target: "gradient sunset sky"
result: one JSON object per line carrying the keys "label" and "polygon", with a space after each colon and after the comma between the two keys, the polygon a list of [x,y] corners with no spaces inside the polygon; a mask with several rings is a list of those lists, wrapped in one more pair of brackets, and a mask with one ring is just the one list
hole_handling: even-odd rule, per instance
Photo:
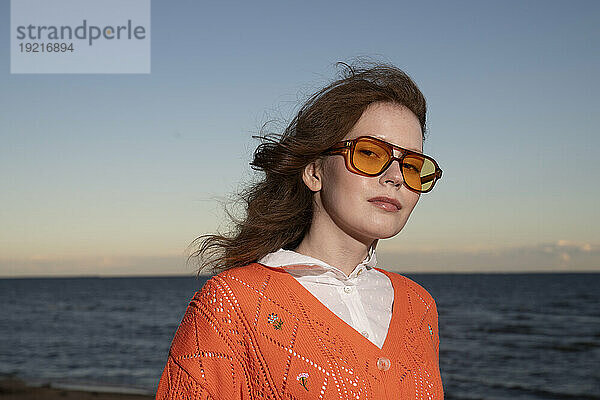
{"label": "gradient sunset sky", "polygon": [[378,266],[398,272],[435,272],[600,271],[600,178],[599,135],[600,1],[587,1],[321,2],[218,2],[152,1],[151,74],[10,74],[10,1],[0,1],[4,29],[0,46],[0,277],[28,276],[147,275],[195,274],[192,265],[186,266],[187,246],[199,235],[228,228],[220,202],[255,175],[248,164],[258,142],[251,138],[265,121],[278,118],[283,127],[307,96],[336,78],[335,62],[366,56],[398,65],[416,81],[428,100],[428,132],[423,151],[437,159],[445,174],[432,193],[423,195],[404,229],[397,237],[378,242]]}

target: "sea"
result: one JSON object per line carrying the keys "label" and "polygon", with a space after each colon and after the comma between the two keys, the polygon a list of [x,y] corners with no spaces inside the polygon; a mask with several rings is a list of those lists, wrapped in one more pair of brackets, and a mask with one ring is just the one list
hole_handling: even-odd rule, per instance
{"label": "sea", "polygon": [[[536,274],[403,274],[428,289],[438,305],[440,340],[440,366],[445,395],[448,400],[600,399],[600,273],[540,273]],[[202,288],[208,277],[154,277],[96,278],[52,278],[0,279],[0,376],[18,377],[34,385],[49,384],[68,388],[154,394],[167,358],[168,349],[185,310],[194,293]]]}

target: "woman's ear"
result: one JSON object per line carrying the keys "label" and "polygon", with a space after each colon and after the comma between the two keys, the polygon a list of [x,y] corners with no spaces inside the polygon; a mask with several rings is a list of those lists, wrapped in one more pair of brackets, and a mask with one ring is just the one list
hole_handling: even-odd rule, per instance
{"label": "woman's ear", "polygon": [[307,187],[313,192],[317,192],[321,190],[322,186],[322,159],[317,159],[306,166],[303,171],[302,178]]}

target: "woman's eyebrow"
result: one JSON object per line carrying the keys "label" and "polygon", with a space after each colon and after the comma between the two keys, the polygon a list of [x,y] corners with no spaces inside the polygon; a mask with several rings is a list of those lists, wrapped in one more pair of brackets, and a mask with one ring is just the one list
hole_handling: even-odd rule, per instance
{"label": "woman's eyebrow", "polygon": [[422,150],[414,148],[405,147],[397,145],[388,141],[387,140],[386,138],[380,135],[375,134],[375,135],[372,136],[375,137],[393,145],[399,147],[412,151],[418,153],[423,154]]}

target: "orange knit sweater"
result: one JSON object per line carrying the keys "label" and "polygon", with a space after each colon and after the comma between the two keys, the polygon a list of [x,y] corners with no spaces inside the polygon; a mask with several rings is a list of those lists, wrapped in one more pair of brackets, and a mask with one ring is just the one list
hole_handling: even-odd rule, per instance
{"label": "orange knit sweater", "polygon": [[191,301],[172,342],[167,362],[159,382],[156,399],[248,400],[253,399],[444,399],[438,359],[439,347],[437,312],[434,300],[425,289],[404,276],[377,268],[391,279],[394,290],[392,317],[383,348],[379,348],[327,308],[287,272],[256,263],[225,271],[211,278]]}

